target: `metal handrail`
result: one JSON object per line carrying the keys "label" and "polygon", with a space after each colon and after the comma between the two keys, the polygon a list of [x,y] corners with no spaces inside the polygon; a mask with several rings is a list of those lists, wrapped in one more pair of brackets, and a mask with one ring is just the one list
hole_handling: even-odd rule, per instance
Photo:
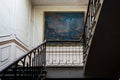
{"label": "metal handrail", "polygon": [[[34,67],[45,67],[45,55],[46,45],[46,41],[45,41],[33,49],[31,50],[26,54],[22,56],[10,64],[5,68],[1,71],[0,72],[0,78],[5,76],[7,71],[11,68],[14,67],[13,73],[14,71],[14,75],[16,78],[16,72],[18,67],[23,67],[25,69],[26,66],[28,68],[29,66],[32,70]],[[37,61],[39,60],[36,60],[40,58],[42,58],[40,63],[38,65]],[[21,63],[22,64],[19,63],[20,61]],[[19,75],[21,75],[20,73]],[[32,75],[34,75],[33,73]]]}
{"label": "metal handrail", "polygon": [[[93,28],[96,23],[95,18],[96,20],[96,15],[99,9],[101,4],[100,1],[101,0],[89,0],[87,11],[85,22],[84,27],[85,25],[84,29],[83,34],[84,32],[83,37],[83,41],[84,49],[83,54],[86,55],[88,55],[86,53],[88,50],[90,46],[89,44],[90,40],[91,39],[93,35],[92,36]],[[88,56],[84,56],[84,60],[85,58],[86,57]],[[89,25],[88,23],[89,21]],[[87,32],[87,30],[88,30],[88,31]],[[88,32],[89,32],[89,33],[88,34]]]}

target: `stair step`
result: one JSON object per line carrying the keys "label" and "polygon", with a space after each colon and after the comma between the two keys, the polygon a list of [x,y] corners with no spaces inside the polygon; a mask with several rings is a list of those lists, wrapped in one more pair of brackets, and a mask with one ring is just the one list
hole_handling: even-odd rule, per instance
{"label": "stair step", "polygon": [[[26,69],[28,68],[21,69],[23,68],[17,68],[17,70],[18,71],[14,72],[14,69],[13,67],[12,69],[10,69],[7,71],[6,71],[4,76],[2,78],[2,74],[0,75],[1,79],[0,80],[39,80],[40,79],[41,80],[41,78],[45,79],[47,72],[48,71],[42,70],[40,69],[42,68],[37,68],[32,71],[31,68]],[[16,77],[15,78],[15,74],[13,73],[16,73]],[[23,70],[24,70],[24,71],[23,72]],[[33,76],[33,74],[34,74],[34,75]]]}

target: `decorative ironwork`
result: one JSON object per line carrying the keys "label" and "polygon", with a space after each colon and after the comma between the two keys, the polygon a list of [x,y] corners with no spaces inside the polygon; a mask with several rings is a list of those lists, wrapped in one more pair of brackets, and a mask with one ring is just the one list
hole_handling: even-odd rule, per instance
{"label": "decorative ironwork", "polygon": [[47,41],[46,46],[46,65],[49,66],[83,66],[83,62],[82,64],[83,58],[83,47],[81,41]]}
{"label": "decorative ironwork", "polygon": [[99,10],[101,5],[100,0],[89,0],[88,8],[86,18],[84,30],[83,34],[84,32],[83,37],[84,41],[83,39],[84,46],[84,50],[83,52],[84,58],[82,59],[84,59],[83,61],[84,63],[87,56],[87,52],[90,46],[90,41],[93,36],[94,31],[93,28],[95,27],[96,21],[96,16],[98,12],[98,10]]}
{"label": "decorative ironwork", "polygon": [[[85,61],[86,56],[87,56],[86,52],[88,51],[90,44],[89,44],[91,37],[92,39],[93,34],[93,30],[94,26],[96,23],[96,15],[101,5],[100,0],[89,0],[88,8],[87,13],[86,19],[85,23],[84,32],[82,32],[82,33],[80,41],[46,41],[42,43],[42,44],[30,51],[28,53],[21,57],[17,60],[5,68],[4,70],[0,71],[0,79],[3,80],[23,80],[21,79],[28,80],[39,80],[39,79],[44,77],[43,73],[44,74],[46,74],[45,67],[47,65],[55,65],[53,64],[59,65],[63,65],[61,64],[68,66],[68,65],[72,66],[79,65],[83,65],[82,60],[84,63],[83,58]],[[84,43],[84,46],[82,47],[83,44],[81,43]],[[83,55],[82,53],[84,53],[84,55]],[[84,52],[83,50],[84,47]],[[84,58],[82,57],[84,56]]]}
{"label": "decorative ironwork", "polygon": [[37,47],[30,51],[28,53],[21,57],[17,60],[8,66],[3,70],[0,72],[0,79],[3,80],[20,80],[24,79],[25,80],[33,80],[33,79],[37,80],[43,77],[41,76],[40,75],[44,73],[45,75],[46,73],[46,71],[44,71],[46,63],[46,54],[45,56],[46,52],[46,42],[45,42],[43,43]]}

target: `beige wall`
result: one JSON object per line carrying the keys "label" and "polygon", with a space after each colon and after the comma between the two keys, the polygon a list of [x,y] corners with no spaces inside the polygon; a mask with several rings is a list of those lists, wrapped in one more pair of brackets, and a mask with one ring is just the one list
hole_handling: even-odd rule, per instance
{"label": "beige wall", "polygon": [[58,12],[62,11],[61,12],[69,11],[68,12],[74,11],[75,12],[81,11],[84,12],[82,11],[86,12],[87,8],[87,6],[36,6],[34,9],[34,25],[33,30],[34,42],[34,46],[38,45],[39,44],[43,41],[44,37],[43,34],[44,36],[44,12],[49,11],[54,12],[58,11]]}

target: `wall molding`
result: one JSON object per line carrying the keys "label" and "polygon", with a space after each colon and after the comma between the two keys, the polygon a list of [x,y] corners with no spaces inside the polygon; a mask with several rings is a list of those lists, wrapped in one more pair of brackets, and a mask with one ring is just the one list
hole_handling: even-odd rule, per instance
{"label": "wall molding", "polygon": [[9,65],[15,61],[20,57],[24,55],[28,52],[28,49],[23,45],[16,41],[16,40],[13,39],[11,40],[0,42],[0,71],[4,69]]}
{"label": "wall molding", "polygon": [[26,52],[24,49],[17,45],[15,45],[15,59],[19,58],[20,56],[25,54]]}
{"label": "wall molding", "polygon": [[0,46],[3,45],[11,43],[14,43],[18,45],[24,49],[24,50],[28,51],[31,50],[27,47],[29,46],[27,46],[16,39],[12,39],[8,40],[0,42]]}
{"label": "wall molding", "polygon": [[10,34],[6,35],[0,36],[0,38],[6,37],[10,37],[12,35]]}
{"label": "wall molding", "polygon": [[8,45],[4,45],[0,46],[0,66],[1,66],[9,62],[10,58],[11,50],[11,45],[9,43]]}
{"label": "wall molding", "polygon": [[17,36],[16,35],[14,40],[27,47],[29,47],[27,43],[26,45],[25,42]]}

